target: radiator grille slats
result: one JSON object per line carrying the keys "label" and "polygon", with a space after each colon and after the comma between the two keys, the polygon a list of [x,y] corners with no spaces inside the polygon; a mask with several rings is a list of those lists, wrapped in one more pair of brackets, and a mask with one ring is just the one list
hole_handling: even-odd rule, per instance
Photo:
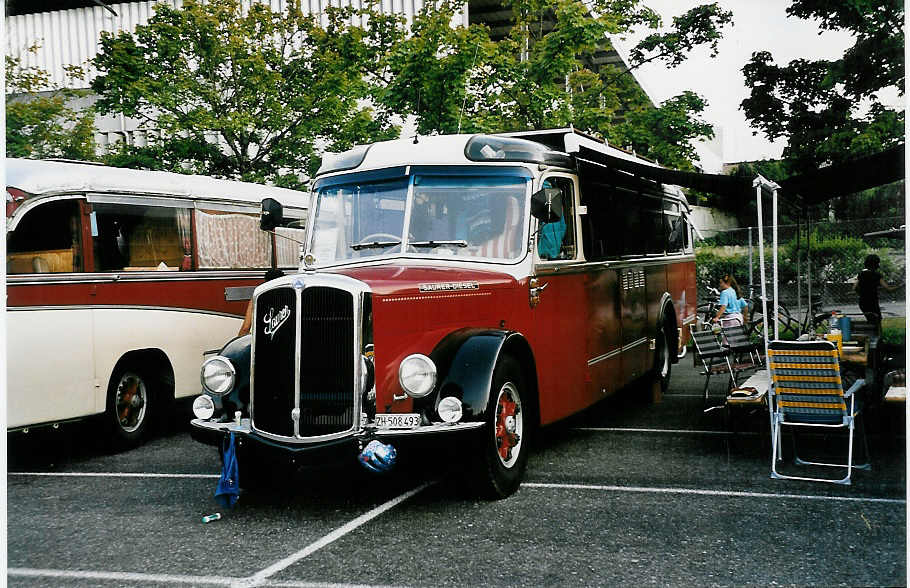
{"label": "radiator grille slats", "polygon": [[353,297],[350,292],[326,287],[310,287],[302,291],[300,319],[301,343],[300,398],[300,436],[311,436],[329,434],[346,430],[353,426],[354,375],[354,312]]}
{"label": "radiator grille slats", "polygon": [[[282,436],[293,436],[293,422],[290,415],[294,405],[296,314],[296,295],[292,288],[280,288],[264,292],[257,300],[255,322],[255,356],[252,411],[253,425],[258,429]],[[285,308],[291,313],[278,328],[266,328],[269,324],[274,325],[275,317],[280,317]]]}

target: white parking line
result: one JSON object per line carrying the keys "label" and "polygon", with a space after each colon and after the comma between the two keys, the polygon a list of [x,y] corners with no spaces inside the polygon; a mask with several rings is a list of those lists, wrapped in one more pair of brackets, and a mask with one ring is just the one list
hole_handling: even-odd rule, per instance
{"label": "white parking line", "polygon": [[18,577],[100,580],[124,582],[155,582],[165,584],[215,585],[228,586],[237,581],[237,578],[213,576],[202,576],[116,572],[87,571],[19,568],[8,568],[8,575]]}
{"label": "white parking line", "polygon": [[524,482],[521,487],[536,488],[561,489],[574,489],[613,492],[648,493],[715,496],[742,498],[759,498],[792,499],[872,503],[906,504],[906,500],[902,499],[877,498],[871,497],[854,497],[769,493],[747,492],[682,488],[640,487],[600,485],[569,484],[549,483],[536,483]]}
{"label": "white parking line", "polygon": [[187,474],[153,473],[115,472],[8,472],[6,476],[64,477],[111,477],[134,478],[184,478],[207,479],[217,479],[221,476],[218,474]]}
{"label": "white parking line", "polygon": [[435,482],[427,482],[376,507],[295,553],[258,572],[237,585],[247,587],[260,585],[270,577],[303,559],[313,553],[337,540],[425,489]]}
{"label": "white parking line", "polygon": [[[44,569],[20,568],[11,568],[7,571],[9,576],[17,577],[69,579],[79,579],[124,582],[137,582],[165,584],[213,585],[218,586],[233,586],[245,580],[244,578],[215,576],[202,576],[119,572],[75,571]],[[288,588],[380,588],[380,585],[370,585],[339,583],[313,582],[295,582],[270,582],[269,586]],[[382,584],[381,588],[394,588]]]}

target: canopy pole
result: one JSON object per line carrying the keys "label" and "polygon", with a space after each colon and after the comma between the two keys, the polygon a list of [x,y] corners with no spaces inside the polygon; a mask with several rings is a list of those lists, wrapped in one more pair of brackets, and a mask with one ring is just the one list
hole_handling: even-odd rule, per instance
{"label": "canopy pole", "polygon": [[774,315],[774,333],[775,339],[779,339],[779,317],[778,315],[779,301],[778,280],[779,282],[778,262],[778,190],[776,185],[774,185],[772,195],[772,208],[773,256],[773,293]]}
{"label": "canopy pole", "polygon": [[[766,288],[765,261],[763,235],[763,217],[761,193],[762,185],[757,178],[754,183],[756,190],[757,216],[758,232],[759,268],[759,275],[761,283],[761,292],[762,316],[767,319],[768,315]],[[765,353],[766,359],[768,352],[768,321],[763,320],[763,334]]]}

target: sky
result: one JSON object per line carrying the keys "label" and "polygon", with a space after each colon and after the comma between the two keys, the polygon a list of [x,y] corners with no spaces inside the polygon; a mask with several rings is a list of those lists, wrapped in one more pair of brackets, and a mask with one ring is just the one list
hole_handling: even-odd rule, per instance
{"label": "sky", "polygon": [[[689,89],[708,100],[704,119],[714,126],[720,140],[708,147],[699,149],[705,171],[718,171],[722,162],[748,161],[780,157],[786,141],[769,142],[762,134],[755,136],[739,106],[748,93],[741,70],[755,51],[768,50],[778,65],[783,65],[796,58],[818,59],[839,57],[853,42],[850,35],[841,31],[821,31],[816,22],[785,16],[790,0],[716,0],[722,8],[733,12],[733,23],[724,28],[724,36],[718,45],[718,56],[711,59],[709,49],[699,49],[691,53],[687,61],[672,70],[659,63],[646,65],[635,71],[635,76],[656,104]],[[707,1],[675,0],[646,0],[645,4],[661,14],[665,27],[673,22],[671,18]],[[614,38],[614,44],[623,56],[638,40],[631,36],[626,42]]]}

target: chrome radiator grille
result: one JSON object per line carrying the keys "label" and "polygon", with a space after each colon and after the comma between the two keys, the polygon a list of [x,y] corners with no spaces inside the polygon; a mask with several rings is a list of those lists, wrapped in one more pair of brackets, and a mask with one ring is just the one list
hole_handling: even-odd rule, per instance
{"label": "chrome radiator grille", "polygon": [[[351,292],[333,287],[313,286],[296,291],[292,288],[277,288],[263,293],[258,299],[255,329],[252,413],[254,427],[259,431],[283,437],[293,437],[295,433],[291,410],[299,408],[298,436],[304,438],[339,433],[352,428],[354,423],[355,373],[354,337],[355,331],[354,297]],[[273,318],[287,305],[291,313],[284,324],[275,331],[270,326],[269,318]],[[300,369],[296,369],[298,336]],[[299,403],[295,397],[295,384],[299,385]]]}
{"label": "chrome radiator grille", "polygon": [[313,287],[302,290],[300,312],[301,352],[300,387],[300,436],[323,435],[343,431],[353,426],[354,390],[354,307],[352,294],[346,291],[325,287]]}

